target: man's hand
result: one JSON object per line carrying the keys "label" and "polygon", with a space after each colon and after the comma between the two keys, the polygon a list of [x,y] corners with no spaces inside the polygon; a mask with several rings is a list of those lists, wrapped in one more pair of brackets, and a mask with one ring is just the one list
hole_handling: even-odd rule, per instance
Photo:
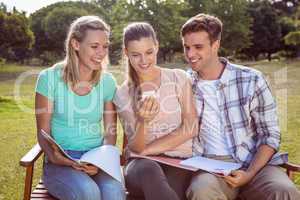
{"label": "man's hand", "polygon": [[242,170],[234,170],[236,171],[232,171],[230,175],[226,176],[224,176],[225,181],[232,187],[235,188],[240,187],[246,184],[251,181],[251,179],[255,176],[249,172]]}

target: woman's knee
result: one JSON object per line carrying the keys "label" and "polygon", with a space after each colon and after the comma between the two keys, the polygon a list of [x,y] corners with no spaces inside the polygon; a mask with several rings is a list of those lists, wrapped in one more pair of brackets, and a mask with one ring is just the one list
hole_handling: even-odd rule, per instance
{"label": "woman's knee", "polygon": [[142,195],[144,192],[145,188],[151,187],[158,186],[165,182],[166,178],[160,165],[154,161],[153,161],[146,159],[137,159],[139,160],[134,160],[129,163],[126,168],[125,177],[126,187],[128,191],[132,194],[137,195]]}
{"label": "woman's knee", "polygon": [[100,191],[96,184],[92,182],[93,183],[84,181],[79,184],[69,183],[65,183],[58,181],[52,181],[46,183],[46,186],[50,194],[60,199],[69,200],[83,200],[81,199],[90,200],[101,200],[101,196]]}
{"label": "woman's knee", "polygon": [[145,159],[140,159],[138,160],[137,160],[134,169],[135,167],[136,172],[139,177],[151,177],[153,178],[157,176],[158,175],[162,175],[163,173],[163,171],[160,165],[156,162],[151,160]]}
{"label": "woman's knee", "polygon": [[102,183],[100,188],[102,195],[103,199],[116,200],[125,200],[126,198],[126,194],[125,187],[119,182],[115,180],[113,180],[103,184]]}
{"label": "woman's knee", "polygon": [[83,182],[79,184],[78,184],[76,188],[74,189],[74,193],[75,193],[77,198],[75,199],[78,200],[84,199],[87,200],[101,200],[101,193],[99,189],[99,188],[95,182]]}
{"label": "woman's knee", "polygon": [[97,184],[100,189],[102,195],[102,199],[120,200],[124,200],[125,198],[125,189],[124,185],[120,182],[113,178],[109,175],[103,172],[101,172],[96,175],[96,176],[93,177],[94,180]]}

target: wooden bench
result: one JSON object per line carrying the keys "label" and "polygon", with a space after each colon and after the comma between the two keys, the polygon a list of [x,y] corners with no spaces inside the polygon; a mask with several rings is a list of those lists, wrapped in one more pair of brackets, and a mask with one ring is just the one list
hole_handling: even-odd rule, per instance
{"label": "wooden bench", "polygon": [[[56,200],[56,198],[52,197],[48,192],[41,180],[36,187],[32,190],[32,183],[34,168],[35,161],[39,158],[40,158],[43,153],[39,145],[37,143],[20,161],[20,165],[26,168],[25,184],[24,189],[24,195],[23,200]],[[300,165],[290,164],[292,163],[288,163],[281,165],[286,171],[287,175],[292,179],[293,179],[293,173],[296,172],[300,172]],[[121,165],[123,165],[125,160],[123,154],[124,156],[124,152],[122,152],[121,159]],[[122,146],[126,146],[127,141],[125,139]]]}

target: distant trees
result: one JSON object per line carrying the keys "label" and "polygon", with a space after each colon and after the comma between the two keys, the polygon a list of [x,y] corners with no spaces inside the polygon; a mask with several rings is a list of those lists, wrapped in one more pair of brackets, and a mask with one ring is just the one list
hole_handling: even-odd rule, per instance
{"label": "distant trees", "polygon": [[286,45],[290,45],[294,47],[295,48],[296,56],[299,57],[300,57],[300,7],[298,7],[298,9],[293,16],[291,20],[293,25],[295,29],[295,30],[290,32],[284,37],[284,41]]}
{"label": "distant trees", "polygon": [[[128,1],[124,0],[120,1],[112,7],[112,18],[110,18],[110,23],[113,29],[113,44],[115,49],[119,52],[121,51],[122,33],[123,29],[129,22],[138,21],[146,21],[150,23],[154,28],[157,33],[160,45],[160,49],[159,56],[162,61],[169,61],[176,51],[181,51],[180,27],[184,22],[187,18],[182,16],[183,10],[187,8],[187,4],[184,2],[175,0],[161,1],[146,0],[132,1]],[[120,56],[120,52],[115,54]]]}
{"label": "distant trees", "polygon": [[282,36],[281,33],[281,28],[279,18],[276,11],[268,0],[256,0],[251,2],[249,6],[248,11],[253,20],[251,27],[252,35],[252,41],[250,47],[245,49],[246,54],[256,60],[260,54],[266,54],[268,59],[271,60],[271,55],[279,50]]}
{"label": "distant trees", "polygon": [[43,27],[45,32],[48,39],[47,44],[48,42],[48,46],[47,50],[54,51],[58,53],[58,54],[62,54],[64,51],[64,40],[65,40],[68,29],[73,20],[81,16],[89,14],[86,10],[77,8],[67,7],[68,8],[62,7],[58,7],[56,8],[55,8],[47,14],[43,21]]}
{"label": "distant trees", "polygon": [[34,50],[34,55],[42,59],[45,64],[52,62],[54,60],[61,59],[64,55],[64,43],[68,29],[72,21],[81,16],[89,14],[99,15],[105,18],[104,10],[100,7],[89,3],[77,2],[58,2],[60,3],[53,4],[47,7],[41,9],[31,15],[31,28],[35,35],[36,36]]}
{"label": "distant trees", "polygon": [[8,12],[4,4],[1,4],[0,9],[0,57],[10,60],[21,61],[29,55],[34,41],[34,37],[33,33],[30,29],[29,22],[24,13],[21,13],[15,10],[15,8],[13,12]]}
{"label": "distant trees", "polygon": [[59,2],[43,8],[31,14],[29,18],[23,13],[19,12],[15,9],[9,13],[4,3],[0,3],[0,57],[10,60],[20,61],[30,56],[41,59],[44,64],[50,64],[64,57],[64,42],[70,23],[75,19],[83,15],[97,15],[103,18],[112,28],[110,55],[113,64],[119,63],[122,53],[122,36],[123,28],[129,23],[135,21],[146,21],[153,25],[158,37],[160,45],[159,62],[172,61],[175,53],[182,51],[180,35],[180,27],[190,17],[202,12],[214,15],[220,18],[224,25],[220,54],[226,56],[257,59],[262,56],[271,59],[273,54],[280,52],[280,55],[289,56],[300,56],[299,0],[186,0],[182,1],[174,0],[93,0],[89,2]]}
{"label": "distant trees", "polygon": [[215,15],[221,19],[223,23],[223,33],[222,38],[221,53],[226,56],[230,55],[234,56],[241,52],[243,48],[247,48],[251,44],[251,40],[250,36],[251,32],[250,27],[252,21],[253,21],[249,14],[247,9],[249,4],[248,1],[242,0],[206,0],[202,2],[201,7],[203,12]]}

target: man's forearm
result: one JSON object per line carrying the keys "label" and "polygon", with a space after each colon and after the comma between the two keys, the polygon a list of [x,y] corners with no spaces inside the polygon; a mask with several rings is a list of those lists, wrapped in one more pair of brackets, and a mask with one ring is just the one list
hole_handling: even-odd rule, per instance
{"label": "man's forearm", "polygon": [[269,161],[272,157],[275,152],[275,150],[271,147],[267,145],[261,145],[258,149],[258,150],[255,155],[247,170],[246,171],[252,175],[253,178]]}

